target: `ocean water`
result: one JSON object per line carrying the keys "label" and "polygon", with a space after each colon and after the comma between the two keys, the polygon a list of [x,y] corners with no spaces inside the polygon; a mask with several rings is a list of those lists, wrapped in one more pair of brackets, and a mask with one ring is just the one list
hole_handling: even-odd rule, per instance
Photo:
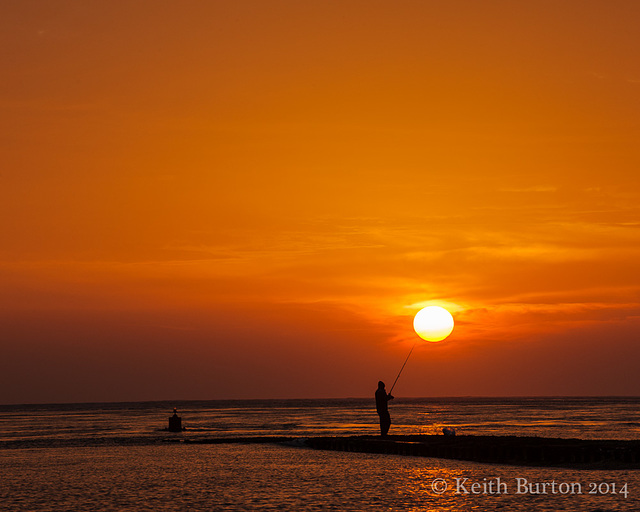
{"label": "ocean water", "polygon": [[[300,438],[317,435],[377,434],[377,416],[371,400],[350,399],[346,400],[293,400],[182,402],[0,406],[0,510],[19,511],[50,510],[308,510],[497,511],[562,510],[591,511],[640,510],[640,471],[594,471],[506,466],[416,457],[321,451],[304,448],[297,440],[275,444],[188,444],[180,440],[264,436]],[[391,403],[392,434],[436,433],[444,426],[453,426],[461,434],[541,436],[593,439],[637,439],[640,435],[640,399],[631,398],[528,399],[398,399]],[[164,432],[173,407],[178,407],[186,430],[181,433]]]}

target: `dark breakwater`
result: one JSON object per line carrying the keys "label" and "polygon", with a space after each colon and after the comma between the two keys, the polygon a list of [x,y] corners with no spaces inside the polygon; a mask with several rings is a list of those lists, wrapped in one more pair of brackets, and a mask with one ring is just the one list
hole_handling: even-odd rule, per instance
{"label": "dark breakwater", "polygon": [[306,446],[316,449],[429,457],[488,463],[526,466],[559,467],[579,469],[640,469],[640,441],[562,439],[556,438],[506,436],[474,436],[412,435],[396,436],[392,435],[384,438],[377,436],[321,437],[308,438],[305,442]]}
{"label": "dark breakwater", "polygon": [[555,438],[506,436],[477,436],[409,435],[392,435],[387,437],[373,436],[343,436],[298,438],[274,436],[231,438],[215,438],[181,441],[190,444],[223,444],[234,443],[245,444],[268,443],[285,444],[322,450],[428,457],[485,463],[526,466],[611,470],[626,469],[640,469],[640,441],[562,439]]}

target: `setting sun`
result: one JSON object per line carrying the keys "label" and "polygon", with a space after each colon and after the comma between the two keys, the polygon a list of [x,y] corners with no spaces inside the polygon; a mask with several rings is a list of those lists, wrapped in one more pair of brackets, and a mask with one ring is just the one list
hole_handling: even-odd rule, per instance
{"label": "setting sun", "polygon": [[420,310],[415,316],[414,321],[414,328],[417,334],[423,339],[430,342],[436,342],[444,339],[451,334],[454,324],[452,315],[444,308],[437,306],[430,306]]}

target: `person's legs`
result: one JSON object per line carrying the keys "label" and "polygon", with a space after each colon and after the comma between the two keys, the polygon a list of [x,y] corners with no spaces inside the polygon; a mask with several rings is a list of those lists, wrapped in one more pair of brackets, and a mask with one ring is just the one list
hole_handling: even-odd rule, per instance
{"label": "person's legs", "polygon": [[389,430],[391,423],[390,415],[388,411],[387,412],[381,413],[380,414],[380,424],[381,436],[386,436]]}

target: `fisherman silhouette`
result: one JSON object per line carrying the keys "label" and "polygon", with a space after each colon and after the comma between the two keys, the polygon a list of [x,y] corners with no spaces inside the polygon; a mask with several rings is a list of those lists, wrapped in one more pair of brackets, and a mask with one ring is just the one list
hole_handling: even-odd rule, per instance
{"label": "fisherman silhouette", "polygon": [[375,393],[376,407],[380,420],[380,424],[381,436],[386,436],[389,430],[391,424],[391,420],[388,408],[388,401],[394,398],[391,394],[387,394],[384,382],[379,380],[378,387]]}
{"label": "fisherman silhouette", "polygon": [[172,432],[182,432],[183,428],[181,422],[181,418],[177,413],[177,408],[174,408],[173,412],[173,416],[169,417],[169,425],[168,430]]}

